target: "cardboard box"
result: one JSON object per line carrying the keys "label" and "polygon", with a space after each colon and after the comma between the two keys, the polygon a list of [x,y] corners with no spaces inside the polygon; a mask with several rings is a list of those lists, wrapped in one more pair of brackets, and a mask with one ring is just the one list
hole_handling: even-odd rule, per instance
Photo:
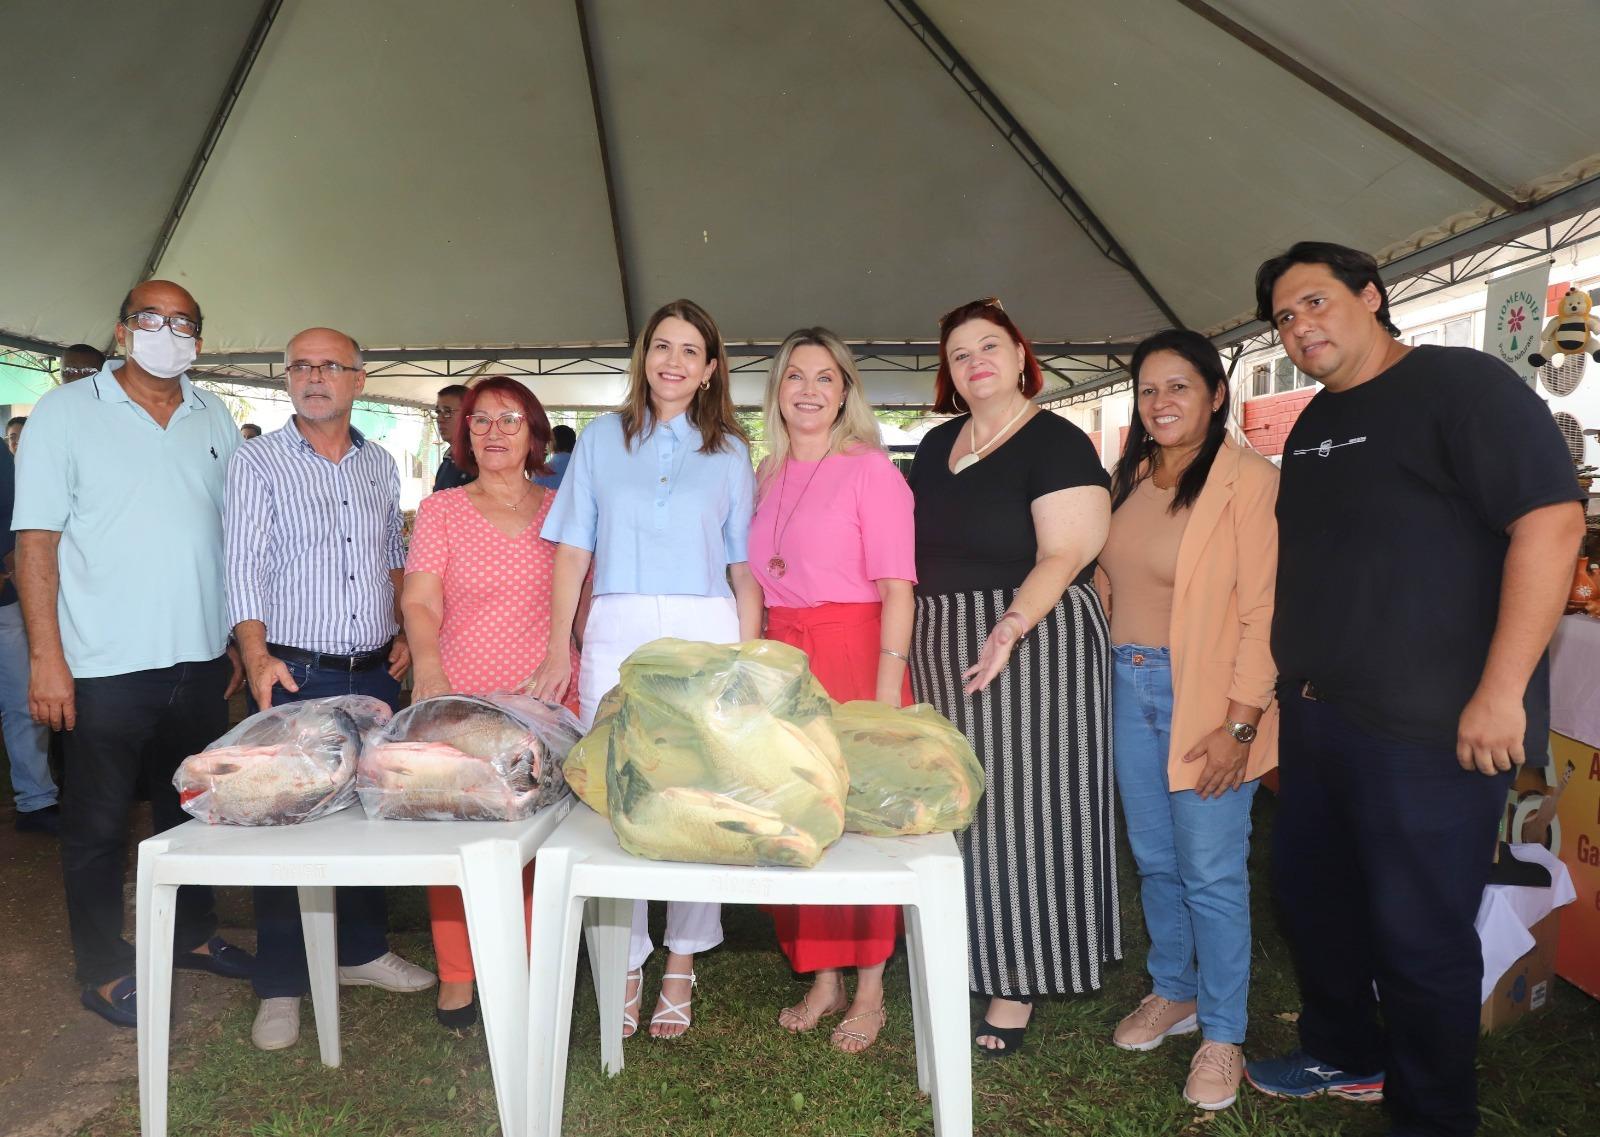
{"label": "cardboard box", "polygon": [[1489,998],[1483,1005],[1480,1018],[1480,1029],[1485,1033],[1503,1028],[1549,1005],[1553,993],[1560,910],[1556,910],[1528,930],[1535,940],[1535,946],[1521,957],[1500,979]]}
{"label": "cardboard box", "polygon": [[1556,959],[1557,973],[1590,995],[1600,999],[1600,749],[1552,732],[1551,749],[1555,762],[1551,773],[1558,782],[1566,777],[1569,765],[1573,772],[1560,797],[1557,814],[1558,825],[1552,834],[1552,849],[1568,867],[1577,893],[1577,902],[1566,907]]}

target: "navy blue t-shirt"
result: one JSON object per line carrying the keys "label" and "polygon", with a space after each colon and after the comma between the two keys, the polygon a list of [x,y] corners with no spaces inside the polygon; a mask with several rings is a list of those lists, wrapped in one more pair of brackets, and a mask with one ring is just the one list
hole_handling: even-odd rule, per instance
{"label": "navy blue t-shirt", "polygon": [[[1286,441],[1277,505],[1280,546],[1272,647],[1282,681],[1293,686],[1310,680],[1324,697],[1374,734],[1454,749],[1460,715],[1481,678],[1499,607],[1508,525],[1535,508],[1582,499],[1570,455],[1548,408],[1505,363],[1474,349],[1425,346],[1414,348],[1380,376],[1344,392],[1320,391],[1305,408]],[[1527,760],[1542,765],[1548,748],[1548,657],[1538,664],[1525,695]]]}

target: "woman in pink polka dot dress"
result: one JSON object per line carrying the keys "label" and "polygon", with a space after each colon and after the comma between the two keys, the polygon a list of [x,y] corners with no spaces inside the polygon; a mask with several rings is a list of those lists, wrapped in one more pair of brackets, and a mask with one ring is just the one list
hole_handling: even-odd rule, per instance
{"label": "woman in pink polka dot dress", "polygon": [[[548,471],[543,460],[552,430],[540,403],[525,386],[509,378],[496,376],[477,383],[467,395],[457,421],[453,452],[476,481],[426,497],[419,507],[407,562],[402,607],[413,656],[413,701],[451,693],[474,694],[516,690],[544,661],[550,634],[550,596],[556,546],[538,535],[557,492],[531,483],[530,475]],[[464,1027],[475,1021],[474,974],[460,891],[436,886],[428,890],[439,977],[438,1018],[447,1027]],[[575,682],[561,701],[577,711]],[[573,675],[577,675],[578,652],[569,644]]]}

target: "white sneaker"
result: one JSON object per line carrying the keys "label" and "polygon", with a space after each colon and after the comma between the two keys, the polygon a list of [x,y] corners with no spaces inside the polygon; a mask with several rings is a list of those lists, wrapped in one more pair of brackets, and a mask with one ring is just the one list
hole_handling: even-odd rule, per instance
{"label": "white sneaker", "polygon": [[265,1051],[273,1051],[291,1047],[298,1041],[300,1030],[300,1014],[301,996],[262,999],[252,1028],[251,1039],[256,1048]]}
{"label": "white sneaker", "polygon": [[371,961],[359,966],[338,968],[339,983],[345,986],[375,986],[392,992],[413,993],[434,987],[437,981],[435,974],[409,962],[392,952],[387,952]]}

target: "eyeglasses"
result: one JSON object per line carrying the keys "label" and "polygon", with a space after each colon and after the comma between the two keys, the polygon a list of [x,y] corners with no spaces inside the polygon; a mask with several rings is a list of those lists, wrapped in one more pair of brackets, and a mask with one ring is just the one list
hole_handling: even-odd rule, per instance
{"label": "eyeglasses", "polygon": [[942,331],[957,314],[974,307],[981,307],[992,308],[1004,313],[1004,305],[998,297],[990,296],[971,301],[964,302],[942,315],[937,323]]}
{"label": "eyeglasses", "polygon": [[130,314],[121,322],[132,330],[158,331],[165,327],[170,327],[174,335],[184,338],[193,338],[198,335],[200,329],[199,322],[185,315],[164,316],[154,311],[141,311]]}
{"label": "eyeglasses", "polygon": [[526,416],[519,412],[507,412],[494,417],[485,414],[477,413],[468,416],[467,421],[471,433],[478,436],[487,435],[492,424],[498,424],[501,433],[508,436],[518,434],[526,420]]}
{"label": "eyeglasses", "polygon": [[316,364],[304,361],[296,361],[287,365],[285,369],[290,376],[302,380],[310,377],[314,372],[319,374],[324,378],[337,380],[348,373],[353,374],[359,372],[362,368],[335,362],[327,362]]}
{"label": "eyeglasses", "polygon": [[456,408],[441,406],[435,406],[434,411],[436,418],[443,420],[453,418],[457,412]]}

